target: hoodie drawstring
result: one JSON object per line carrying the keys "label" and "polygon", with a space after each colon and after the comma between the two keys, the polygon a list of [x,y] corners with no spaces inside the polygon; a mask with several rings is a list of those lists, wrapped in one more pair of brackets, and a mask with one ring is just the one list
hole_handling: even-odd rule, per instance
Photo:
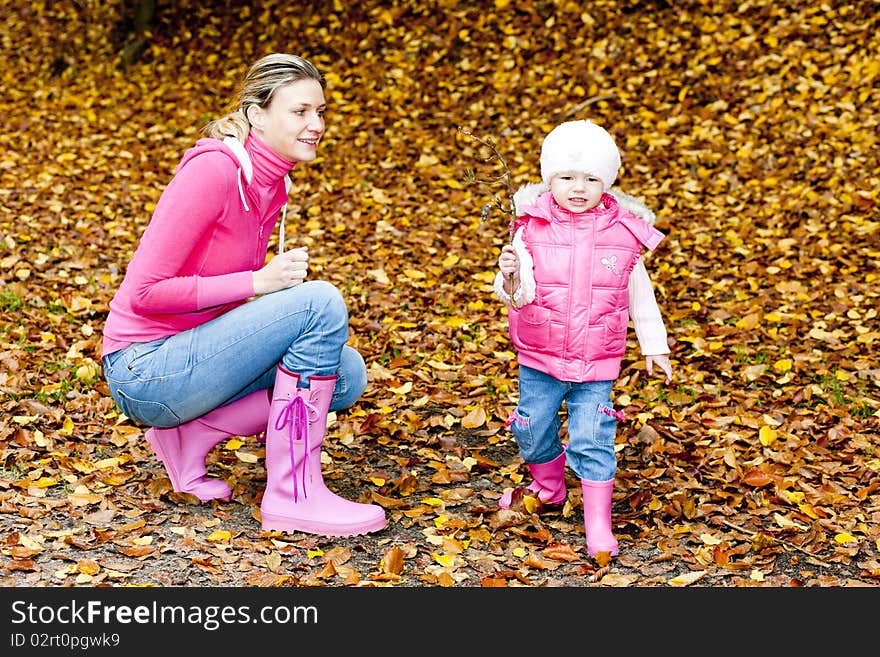
{"label": "hoodie drawstring", "polygon": [[242,177],[244,174],[241,170],[237,178],[238,186],[240,197],[244,206],[245,211],[251,211],[247,203],[242,183]]}

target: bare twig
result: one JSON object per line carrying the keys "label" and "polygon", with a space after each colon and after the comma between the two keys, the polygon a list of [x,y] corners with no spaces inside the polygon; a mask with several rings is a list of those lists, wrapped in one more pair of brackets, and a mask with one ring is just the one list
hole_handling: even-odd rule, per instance
{"label": "bare twig", "polygon": [[[479,137],[465,127],[457,126],[458,132],[477,141],[481,146],[488,150],[490,154],[483,159],[484,163],[497,163],[501,168],[501,172],[496,175],[484,178],[478,177],[474,170],[470,168],[466,169],[465,174],[466,182],[470,184],[479,184],[491,187],[503,184],[506,196],[504,200],[494,196],[492,201],[481,208],[481,221],[485,222],[489,217],[493,208],[497,208],[507,217],[508,243],[512,243],[515,231],[516,210],[514,200],[514,191],[509,166],[492,139]],[[511,297],[511,304],[516,305],[513,300],[514,286],[514,274],[509,274],[507,282]]]}

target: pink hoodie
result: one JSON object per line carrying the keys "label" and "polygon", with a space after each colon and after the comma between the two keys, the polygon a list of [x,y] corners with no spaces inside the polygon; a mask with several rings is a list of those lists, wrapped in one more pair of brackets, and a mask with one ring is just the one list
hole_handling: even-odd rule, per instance
{"label": "pink hoodie", "polygon": [[103,334],[103,356],[136,342],[147,342],[194,328],[238,306],[254,294],[252,272],[264,267],[270,237],[282,207],[286,206],[290,181],[287,175],[294,165],[278,155],[252,133],[243,144],[234,139],[201,139],[185,153],[174,176],[162,194],[119,288],[111,302]]}

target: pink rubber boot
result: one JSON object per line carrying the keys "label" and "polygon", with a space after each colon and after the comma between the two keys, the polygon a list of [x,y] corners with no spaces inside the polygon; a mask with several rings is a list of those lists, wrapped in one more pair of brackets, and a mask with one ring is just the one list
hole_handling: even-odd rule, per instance
{"label": "pink rubber boot", "polygon": [[594,556],[599,552],[610,552],[611,556],[617,556],[619,549],[618,542],[612,533],[611,522],[612,499],[614,478],[606,481],[598,482],[581,479],[582,490],[585,534],[587,549],[590,556]]}
{"label": "pink rubber boot", "polygon": [[[566,459],[564,450],[559,456],[549,462],[541,464],[527,464],[534,481],[526,488],[531,492],[536,493],[538,498],[544,503],[557,504],[562,504],[566,498],[567,490],[565,485],[564,474]],[[514,490],[505,492],[499,500],[499,507],[506,509],[510,507]]]}
{"label": "pink rubber boot", "polygon": [[229,404],[218,408],[194,420],[173,428],[152,427],[145,432],[146,438],[154,452],[164,465],[174,491],[194,494],[203,502],[213,499],[229,499],[231,492],[229,485],[220,479],[208,477],[205,462],[206,455],[221,441],[231,436],[250,436],[264,431],[269,411],[268,393],[264,390],[258,390]]}
{"label": "pink rubber boot", "polygon": [[325,435],[328,411],[337,376],[310,377],[310,388],[298,388],[299,375],[287,372],[279,364],[266,434],[266,459],[267,481],[261,504],[261,522],[263,531],[276,530],[291,533],[297,531],[326,536],[352,536],[380,530],[386,526],[385,512],[380,506],[349,501],[331,492],[324,483],[321,471],[320,453]]}

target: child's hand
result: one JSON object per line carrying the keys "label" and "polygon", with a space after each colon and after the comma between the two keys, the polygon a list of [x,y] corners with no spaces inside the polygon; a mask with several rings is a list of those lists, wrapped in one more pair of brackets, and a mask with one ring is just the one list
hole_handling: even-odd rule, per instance
{"label": "child's hand", "polygon": [[649,355],[645,357],[646,361],[646,370],[649,376],[652,374],[654,364],[657,366],[666,374],[665,384],[670,384],[672,380],[672,369],[669,356],[668,354],[661,354],[659,355]]}
{"label": "child's hand", "polygon": [[513,246],[509,244],[503,247],[498,260],[498,265],[501,272],[506,276],[512,274],[518,273],[519,269],[519,259]]}

